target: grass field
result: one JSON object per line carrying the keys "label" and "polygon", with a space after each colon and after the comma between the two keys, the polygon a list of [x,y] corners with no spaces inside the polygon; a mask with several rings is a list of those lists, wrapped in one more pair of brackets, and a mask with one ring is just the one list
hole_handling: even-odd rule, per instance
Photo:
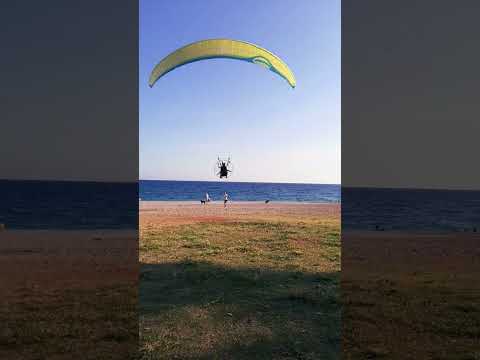
{"label": "grass field", "polygon": [[342,359],[401,359],[480,360],[480,286],[479,237],[467,234],[424,235],[379,233],[357,236],[344,233],[342,243],[342,258],[343,262],[341,288],[343,306],[342,321]]}
{"label": "grass field", "polygon": [[340,250],[340,219],[311,216],[293,219],[256,216],[249,219],[226,219],[221,221],[186,223],[161,226],[145,226],[141,227],[140,256],[142,265],[140,285],[140,350],[142,359],[335,359],[339,357],[340,349],[341,310],[339,292]]}
{"label": "grass field", "polygon": [[132,285],[103,288],[93,290],[70,290],[47,292],[25,289],[22,293],[23,300],[17,297],[12,301],[4,300],[0,313],[0,359],[7,359],[120,359],[135,358],[138,344],[136,303],[137,305],[137,291]]}
{"label": "grass field", "polygon": [[370,279],[342,281],[342,292],[344,304],[343,321],[343,359],[411,359],[480,360],[480,306],[478,302],[480,291],[470,288],[478,279],[470,278],[469,285],[458,283],[447,276],[431,275],[419,278],[415,281],[407,276],[402,277],[378,276]]}
{"label": "grass field", "polygon": [[137,231],[99,231],[27,230],[7,230],[0,233],[0,359],[19,360],[107,359],[112,360],[134,358],[138,352],[138,250]]}

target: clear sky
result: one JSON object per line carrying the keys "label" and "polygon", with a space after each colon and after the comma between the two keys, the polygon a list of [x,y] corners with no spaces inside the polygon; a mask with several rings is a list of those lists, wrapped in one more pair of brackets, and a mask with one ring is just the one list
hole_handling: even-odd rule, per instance
{"label": "clear sky", "polygon": [[[195,180],[215,180],[214,166],[217,156],[231,156],[234,166],[233,181],[340,183],[341,155],[341,113],[340,85],[341,73],[340,1],[329,0],[275,1],[229,1],[219,0],[195,1],[141,0],[140,5],[139,82],[140,179]],[[148,88],[148,77],[154,66],[173,50],[195,41],[211,38],[228,38],[255,43],[271,51],[285,61],[296,76],[297,87],[293,90],[284,79],[260,66],[237,60],[217,59],[195,62],[176,69],[160,79],[153,88]]]}

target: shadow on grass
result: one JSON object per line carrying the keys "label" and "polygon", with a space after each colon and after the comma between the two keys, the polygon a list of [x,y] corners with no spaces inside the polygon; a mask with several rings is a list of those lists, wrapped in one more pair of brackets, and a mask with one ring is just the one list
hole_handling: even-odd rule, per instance
{"label": "shadow on grass", "polygon": [[293,270],[277,271],[261,268],[229,268],[205,262],[181,262],[166,264],[142,264],[139,293],[140,299],[140,331],[141,355],[143,359],[253,359],[337,359],[340,354],[340,325],[339,273],[307,273]]}
{"label": "shadow on grass", "polygon": [[430,359],[455,360],[480,359],[479,341],[480,337],[480,281],[480,264],[478,260],[479,236],[467,234],[429,234],[391,233],[387,231],[381,235],[377,234],[359,235],[344,233],[342,237],[342,277],[341,282],[342,306],[342,359]]}
{"label": "shadow on grass", "polygon": [[[343,307],[342,320],[342,358],[347,359],[382,358],[397,359],[450,359],[455,360],[478,359],[480,355],[478,348],[480,336],[480,306],[478,302],[480,291],[472,288],[466,289],[439,275],[435,280],[419,278],[415,283],[410,278],[400,279],[383,273],[376,278],[362,280],[356,279],[343,279],[341,288]],[[472,278],[471,282],[477,281]]]}
{"label": "shadow on grass", "polygon": [[62,289],[48,292],[36,291],[30,288],[20,289],[16,298],[4,298],[0,306],[0,359],[122,359],[134,358],[138,350],[138,320],[136,307],[138,298],[136,288],[130,284],[92,289]]}

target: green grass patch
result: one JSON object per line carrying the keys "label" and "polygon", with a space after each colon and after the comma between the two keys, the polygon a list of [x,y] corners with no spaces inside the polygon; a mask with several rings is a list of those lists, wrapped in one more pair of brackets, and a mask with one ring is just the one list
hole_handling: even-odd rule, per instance
{"label": "green grass patch", "polygon": [[140,285],[140,326],[141,358],[149,359],[338,359],[340,352],[340,325],[339,276],[340,264],[339,223],[326,224],[315,221],[290,222],[257,220],[259,221],[233,221],[222,223],[205,223],[177,226],[152,231],[141,239],[141,253],[143,264]]}

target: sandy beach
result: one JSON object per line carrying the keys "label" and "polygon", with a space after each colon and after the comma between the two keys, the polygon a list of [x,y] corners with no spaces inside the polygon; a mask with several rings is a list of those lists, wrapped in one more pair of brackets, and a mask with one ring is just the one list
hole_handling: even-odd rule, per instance
{"label": "sandy beach", "polygon": [[480,272],[480,234],[469,232],[443,233],[427,233],[364,231],[342,231],[342,262],[346,271],[342,274],[346,277],[364,276],[366,274],[375,274],[380,272],[384,274],[404,276],[410,274],[419,275],[425,273],[441,274],[445,275],[450,274],[457,276],[471,274]]}
{"label": "sandy beach", "polygon": [[271,202],[267,204],[263,202],[229,202],[227,208],[225,209],[222,202],[212,202],[203,206],[200,202],[188,201],[140,201],[140,228],[142,229],[150,225],[156,226],[209,221],[225,221],[235,219],[251,219],[257,217],[272,219],[295,220],[304,218],[307,219],[315,218],[330,219],[335,219],[339,220],[340,212],[340,204],[303,203],[285,202]]}
{"label": "sandy beach", "polygon": [[82,231],[32,230],[6,230],[0,232],[0,280],[4,293],[14,292],[18,289],[32,287],[45,290],[49,289],[53,290],[65,288],[94,288],[122,283],[131,283],[135,281],[138,275],[138,253],[137,232],[117,230],[94,231],[90,230]]}

